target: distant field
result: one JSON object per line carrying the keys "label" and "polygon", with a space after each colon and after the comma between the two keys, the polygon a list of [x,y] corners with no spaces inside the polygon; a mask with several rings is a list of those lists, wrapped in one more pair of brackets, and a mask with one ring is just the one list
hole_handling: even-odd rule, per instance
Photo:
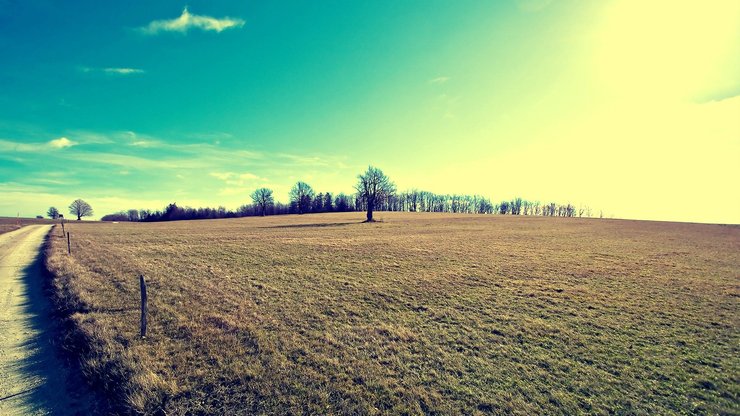
{"label": "distant field", "polygon": [[47,224],[54,223],[54,221],[47,219],[24,218],[4,217],[0,217],[0,234],[12,231],[20,228],[23,226],[31,224],[40,224],[38,223]]}
{"label": "distant field", "polygon": [[[474,414],[497,413],[532,414],[616,413],[623,414],[740,414],[740,304],[740,226],[729,226],[564,218],[378,213],[383,223],[361,224],[363,213],[352,213],[164,223],[70,224],[74,252],[70,258],[57,229],[52,234],[48,265],[59,276],[55,281],[59,305],[70,310],[84,340],[84,369],[94,381],[105,384],[117,403],[136,411],[182,413],[347,414]],[[148,278],[150,298],[150,336],[139,340],[139,273]]]}

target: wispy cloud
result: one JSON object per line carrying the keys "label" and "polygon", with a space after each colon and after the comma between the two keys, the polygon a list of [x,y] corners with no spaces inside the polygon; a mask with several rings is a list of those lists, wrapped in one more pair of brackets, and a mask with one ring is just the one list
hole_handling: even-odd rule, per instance
{"label": "wispy cloud", "polygon": [[114,136],[121,139],[121,141],[130,146],[143,148],[147,148],[164,147],[164,142],[149,136],[137,134],[136,132],[130,131],[122,131],[124,132],[115,133],[111,134]]}
{"label": "wispy cloud", "polygon": [[[30,196],[57,192],[59,187],[82,195],[102,214],[137,205],[127,202],[115,206],[102,204],[94,198],[112,194],[152,199],[141,207],[161,209],[160,198],[167,198],[162,203],[175,201],[179,204],[209,205],[215,202],[239,205],[248,199],[249,193],[258,187],[267,187],[275,191],[276,198],[287,196],[291,181],[308,180],[319,189],[329,189],[328,181],[336,181],[336,177],[345,177],[361,167],[347,167],[346,156],[333,154],[297,154],[257,151],[246,148],[236,140],[230,140],[224,145],[203,142],[183,143],[182,137],[188,137],[187,133],[177,135],[177,139],[124,130],[101,132],[81,130],[70,130],[56,133],[40,131],[34,133],[35,141],[0,139],[0,164],[8,159],[27,167],[25,171],[7,179],[5,183],[12,181],[22,185],[23,195],[18,194],[17,201],[25,201],[23,194],[28,196],[28,206],[59,205],[65,196],[35,200]],[[64,177],[51,176],[48,166],[65,166]],[[16,209],[23,211],[23,207],[4,206],[0,197],[0,212]],[[210,202],[194,202],[195,198],[207,198]],[[274,182],[269,178],[280,178],[280,182]],[[6,195],[0,188],[0,195]]]}
{"label": "wispy cloud", "polygon": [[181,158],[176,157],[165,159],[155,159],[151,157],[140,156],[116,153],[98,152],[94,153],[94,157],[87,153],[81,152],[65,155],[66,159],[80,162],[87,166],[117,166],[127,170],[169,170],[192,169],[202,169],[210,167],[207,161],[202,161],[195,158]]}
{"label": "wispy cloud", "polygon": [[27,153],[36,152],[44,148],[44,145],[41,143],[24,143],[7,140],[0,139],[0,150],[3,153],[16,152]]}
{"label": "wispy cloud", "polygon": [[76,142],[72,141],[65,137],[59,137],[61,138],[51,140],[45,143],[26,143],[0,139],[0,151],[8,152],[35,153],[66,148],[79,144]]}
{"label": "wispy cloud", "polygon": [[258,180],[263,181],[267,181],[267,178],[261,178],[257,175],[248,172],[244,173],[224,172],[211,172],[209,175],[218,179],[225,182],[226,184],[236,186],[243,186],[247,184]]}
{"label": "wispy cloud", "polygon": [[274,156],[290,161],[291,164],[303,166],[324,167],[329,166],[332,162],[320,156],[308,155],[299,155],[284,153],[278,153]]}
{"label": "wispy cloud", "polygon": [[142,140],[136,140],[138,141],[131,142],[130,145],[132,146],[149,148],[158,146],[157,142]]}
{"label": "wispy cloud", "polygon": [[258,187],[266,187],[271,186],[268,179],[249,172],[242,173],[228,172],[211,172],[209,175],[223,181],[226,187],[220,189],[218,195],[223,196],[247,195],[253,190]]}
{"label": "wispy cloud", "polygon": [[133,75],[142,74],[146,72],[145,70],[137,68],[125,67],[106,67],[102,68],[88,67],[80,67],[80,70],[85,73],[103,73],[109,75],[123,75],[121,76],[129,75]]}
{"label": "wispy cloud", "polygon": [[114,67],[112,68],[103,68],[103,72],[110,74],[126,75],[137,74],[141,74],[145,72],[144,70],[136,68],[118,67]]}
{"label": "wispy cloud", "polygon": [[434,84],[441,84],[445,83],[450,80],[450,77],[445,76],[441,76],[429,80],[429,83]]}
{"label": "wispy cloud", "polygon": [[[62,179],[44,178],[29,178],[27,182],[44,184],[51,185],[69,185],[71,181]],[[73,183],[77,183],[76,181]]]}
{"label": "wispy cloud", "polygon": [[214,31],[218,33],[231,28],[238,28],[243,26],[245,22],[241,19],[228,17],[218,18],[202,15],[191,14],[186,7],[178,18],[170,19],[156,20],[143,27],[138,29],[143,33],[153,35],[162,32],[176,32],[185,33],[192,29],[198,29],[206,31]]}

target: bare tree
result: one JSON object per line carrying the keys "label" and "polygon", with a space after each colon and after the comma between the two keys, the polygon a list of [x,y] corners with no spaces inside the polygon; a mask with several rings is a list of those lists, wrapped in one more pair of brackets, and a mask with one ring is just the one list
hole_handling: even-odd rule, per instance
{"label": "bare tree", "polygon": [[366,222],[373,222],[373,212],[377,206],[381,204],[386,198],[394,194],[396,191],[395,185],[390,180],[380,169],[370,166],[367,171],[363,174],[358,175],[358,182],[355,186],[358,195],[366,206],[367,212],[367,218]]}
{"label": "bare tree", "polygon": [[82,217],[87,216],[93,216],[93,209],[88,203],[81,199],[77,199],[70,204],[69,209],[70,213],[77,216],[77,221],[81,220]]}
{"label": "bare tree", "polygon": [[298,181],[293,187],[290,191],[289,196],[290,196],[291,204],[294,204],[296,209],[299,214],[302,214],[310,211],[311,205],[313,198],[314,192],[312,188],[306,182]]}
{"label": "bare tree", "polygon": [[259,188],[252,193],[251,197],[254,204],[260,207],[262,217],[266,215],[266,211],[268,207],[273,205],[274,201],[273,196],[273,191],[267,188]]}
{"label": "bare tree", "polygon": [[59,217],[59,213],[58,209],[52,206],[52,207],[49,208],[47,212],[47,216],[52,219],[56,219]]}

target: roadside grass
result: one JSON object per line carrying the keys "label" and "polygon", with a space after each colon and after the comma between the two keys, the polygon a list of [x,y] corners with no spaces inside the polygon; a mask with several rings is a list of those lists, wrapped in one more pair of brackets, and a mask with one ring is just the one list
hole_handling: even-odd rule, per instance
{"label": "roadside grass", "polygon": [[16,230],[26,225],[35,224],[52,224],[56,223],[56,221],[48,219],[22,218],[6,217],[0,217],[0,234]]}
{"label": "roadside grass", "polygon": [[[362,213],[349,213],[161,223],[67,223],[73,237],[72,257],[58,232],[51,232],[47,254],[58,307],[66,312],[75,329],[66,346],[80,354],[83,370],[91,381],[102,387],[121,413],[212,414],[488,414],[740,414],[740,366],[738,320],[740,285],[740,226],[727,226],[611,220],[393,213],[377,213],[382,222],[363,224]],[[149,289],[149,336],[139,339],[139,274],[146,276]]]}

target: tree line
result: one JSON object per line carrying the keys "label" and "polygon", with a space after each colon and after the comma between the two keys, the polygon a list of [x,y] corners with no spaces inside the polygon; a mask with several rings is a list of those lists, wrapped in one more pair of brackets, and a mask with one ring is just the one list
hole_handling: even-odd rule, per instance
{"label": "tree line", "polygon": [[235,210],[229,210],[222,206],[215,208],[202,208],[182,207],[173,202],[161,210],[131,209],[103,216],[102,221],[141,221],[145,222],[228,218],[275,215],[365,211],[367,221],[373,221],[373,212],[378,211],[455,213],[568,217],[592,217],[592,210],[586,206],[577,207],[571,204],[545,203],[516,198],[495,203],[488,198],[478,195],[450,194],[441,194],[415,189],[397,193],[395,185],[381,170],[371,166],[362,174],[358,175],[353,194],[322,192],[316,192],[307,182],[299,181],[290,189],[288,203],[276,202],[272,190],[267,188],[260,188],[251,193],[249,203],[242,205]]}

